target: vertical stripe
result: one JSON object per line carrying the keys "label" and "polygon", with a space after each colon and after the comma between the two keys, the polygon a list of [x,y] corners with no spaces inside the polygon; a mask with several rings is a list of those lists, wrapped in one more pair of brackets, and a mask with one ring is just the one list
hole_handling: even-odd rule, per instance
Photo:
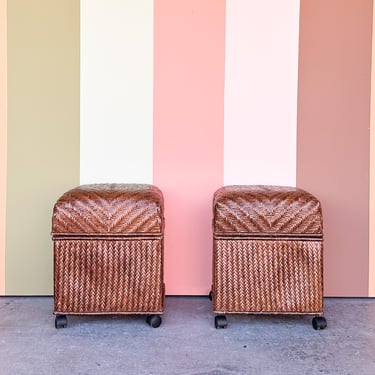
{"label": "vertical stripe", "polygon": [[7,181],[6,274],[6,293],[11,295],[24,294],[52,294],[53,275],[51,229],[52,208],[57,198],[67,189],[79,183],[79,1],[75,0],[13,0],[8,2],[8,134]]}
{"label": "vertical stripe", "polygon": [[107,182],[152,182],[152,166],[153,66],[153,0],[106,0],[81,0],[81,164],[80,179],[81,183]]}
{"label": "vertical stripe", "polygon": [[375,225],[375,7],[373,3],[372,30],[372,49],[371,82],[371,108],[370,131],[370,185],[369,192],[370,196],[369,215],[369,296],[375,297]]}
{"label": "vertical stripe", "polygon": [[299,0],[227,0],[226,31],[225,114],[225,125],[224,180],[225,184],[275,184],[296,186],[296,135],[299,15]]}
{"label": "vertical stripe", "polygon": [[164,0],[155,0],[154,53],[154,183],[163,190],[165,197],[166,230],[165,235],[165,270],[166,290],[168,294],[207,294],[211,284],[212,234],[211,229],[213,192],[223,184],[223,140],[225,9],[225,0],[192,0],[186,1]]}
{"label": "vertical stripe", "polygon": [[0,295],[5,294],[5,236],[6,224],[5,220],[6,216],[6,177],[7,129],[7,0],[0,0]]}
{"label": "vertical stripe", "polygon": [[372,14],[372,0],[348,0],[344,2],[340,0],[301,0],[300,56],[299,89],[297,167],[297,185],[315,194],[322,202],[324,221],[325,245],[324,271],[325,283],[325,295],[330,296],[367,296],[369,280],[369,150]]}

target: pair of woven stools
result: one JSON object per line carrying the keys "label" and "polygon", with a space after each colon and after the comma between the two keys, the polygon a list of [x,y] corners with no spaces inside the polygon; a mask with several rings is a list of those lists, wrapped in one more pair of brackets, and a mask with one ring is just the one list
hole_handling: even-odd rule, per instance
{"label": "pair of woven stools", "polygon": [[[164,214],[163,194],[156,186],[141,184],[96,184],[79,186],[63,194],[55,204],[52,221],[52,235],[54,247],[54,311],[56,328],[67,327],[67,315],[106,314],[147,314],[146,321],[153,327],[160,327],[164,306],[163,260]],[[323,313],[323,238],[321,204],[315,197],[303,190],[289,187],[236,185],[223,187],[216,191],[213,198],[213,273],[210,297],[213,301],[216,328],[227,327],[226,313],[287,314],[314,314],[312,324],[315,329],[324,329],[327,325]]]}

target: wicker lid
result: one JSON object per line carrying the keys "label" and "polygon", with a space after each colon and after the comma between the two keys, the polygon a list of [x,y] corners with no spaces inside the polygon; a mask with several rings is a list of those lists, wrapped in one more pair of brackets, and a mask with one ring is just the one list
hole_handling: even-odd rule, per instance
{"label": "wicker lid", "polygon": [[163,196],[161,191],[155,186],[143,184],[91,184],[79,186],[65,193],[59,198],[54,207],[52,221],[52,234],[88,234],[114,235],[133,234],[152,234],[163,233]]}
{"label": "wicker lid", "polygon": [[320,202],[311,194],[299,188],[279,186],[244,185],[224,186],[215,192],[213,202],[214,215],[213,230],[215,234],[244,235],[248,234],[267,235],[322,235],[322,215]]}

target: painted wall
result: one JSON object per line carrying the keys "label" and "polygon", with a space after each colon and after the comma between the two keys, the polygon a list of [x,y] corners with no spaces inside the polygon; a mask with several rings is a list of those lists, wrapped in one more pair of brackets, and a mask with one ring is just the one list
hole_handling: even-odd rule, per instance
{"label": "painted wall", "polygon": [[[288,0],[281,6],[279,1],[217,0],[176,1],[171,0],[108,2],[82,0],[81,5],[81,90],[81,182],[110,181],[127,181],[152,182],[161,188],[165,196],[165,280],[167,294],[207,294],[211,284],[211,245],[212,193],[225,183],[267,183],[295,185],[298,47],[299,1]],[[150,88],[153,88],[153,102],[150,108]],[[152,25],[151,13],[153,12],[153,30],[142,25]],[[129,17],[133,22],[120,22]],[[148,63],[154,68],[152,77]],[[147,115],[153,111],[153,120]],[[153,50],[153,60],[148,54]],[[147,156],[153,150],[152,159]],[[152,176],[148,173],[152,164]]]}
{"label": "painted wall", "polygon": [[0,295],[5,294],[5,239],[6,217],[6,174],[7,152],[7,0],[0,0]]}
{"label": "painted wall", "polygon": [[105,0],[81,0],[81,33],[81,64],[80,77],[81,81],[80,112],[80,183],[111,182],[129,182],[136,181],[152,183],[153,159],[153,0]]}
{"label": "painted wall", "polygon": [[13,0],[8,2],[7,19],[8,44],[7,53],[8,70],[7,75],[8,80],[7,93],[8,109],[7,130],[7,179],[6,216],[5,291],[7,295],[30,294],[52,294],[52,251],[50,235],[52,207],[57,198],[67,189],[79,183],[79,2],[72,0],[35,0],[31,1]]}
{"label": "painted wall", "polygon": [[364,0],[360,2],[353,0],[342,1],[338,0],[319,0],[315,1],[301,0],[300,53],[298,119],[297,185],[309,190],[321,199],[324,211],[325,243],[325,294],[337,296],[367,296],[369,291],[369,172],[370,150],[369,145],[372,36],[372,1]]}
{"label": "painted wall", "polygon": [[225,16],[225,0],[197,0],[178,2],[171,0],[155,0],[154,56],[154,155],[153,182],[162,189],[165,196],[165,215],[166,219],[165,240],[165,274],[166,292],[170,294],[208,294],[211,284],[211,208],[212,192],[223,183],[224,66]]}
{"label": "painted wall", "polygon": [[223,184],[283,184],[303,187],[317,195],[323,202],[325,231],[325,295],[362,296],[374,295],[374,240],[369,239],[369,215],[375,211],[370,185],[374,167],[369,134],[371,105],[372,1],[340,0],[165,0],[67,0],[63,2],[55,0],[0,0],[0,86],[0,261],[0,294],[52,294],[52,243],[50,238],[52,206],[59,195],[80,183],[103,182],[143,182],[157,184],[164,192],[166,209],[165,276],[167,294],[207,294],[211,284],[211,204],[213,192]]}
{"label": "painted wall", "polygon": [[[371,72],[371,91],[370,136],[370,192],[369,223],[369,296],[375,296],[375,232],[373,229],[375,226],[375,158],[375,64],[372,63]],[[375,7],[373,3],[372,32],[372,61],[375,62]]]}
{"label": "painted wall", "polygon": [[297,120],[297,93],[299,22],[299,0],[269,1],[229,0],[226,9],[225,83],[224,170],[224,184],[257,184],[296,185],[296,142]]}

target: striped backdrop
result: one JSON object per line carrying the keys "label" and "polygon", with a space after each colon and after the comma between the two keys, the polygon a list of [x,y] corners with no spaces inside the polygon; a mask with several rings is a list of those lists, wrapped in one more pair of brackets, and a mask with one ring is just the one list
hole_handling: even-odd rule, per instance
{"label": "striped backdrop", "polygon": [[100,182],[128,182],[151,183],[162,189],[165,199],[165,273],[166,293],[172,295],[206,295],[211,287],[212,221],[212,194],[223,184],[269,184],[298,186],[314,194],[322,201],[325,233],[325,296],[375,296],[375,239],[370,229],[375,224],[375,200],[372,192],[375,185],[375,139],[371,130],[375,120],[372,70],[373,0],[367,0],[95,0],[0,0],[0,295],[50,295],[53,289],[51,218],[53,204],[63,192],[80,184]]}

